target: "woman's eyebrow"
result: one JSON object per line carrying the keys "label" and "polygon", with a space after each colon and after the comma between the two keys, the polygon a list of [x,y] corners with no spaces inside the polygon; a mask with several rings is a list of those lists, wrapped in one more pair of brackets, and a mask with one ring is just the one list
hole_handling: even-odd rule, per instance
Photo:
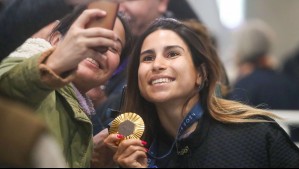
{"label": "woman's eyebrow", "polygon": [[154,52],[154,50],[152,49],[148,49],[150,50],[147,50],[141,53],[140,55],[149,54],[155,53]]}
{"label": "woman's eyebrow", "polygon": [[167,46],[163,49],[165,50],[169,50],[174,48],[178,48],[184,51],[186,50],[182,47],[177,45],[173,45],[171,46]]}
{"label": "woman's eyebrow", "polygon": [[[165,52],[166,51],[174,48],[178,48],[184,51],[186,50],[182,47],[177,45],[171,45],[173,46],[168,46],[164,47]],[[141,52],[140,56],[147,54],[153,54],[154,53],[154,49],[148,49],[150,50],[146,50],[142,52]]]}

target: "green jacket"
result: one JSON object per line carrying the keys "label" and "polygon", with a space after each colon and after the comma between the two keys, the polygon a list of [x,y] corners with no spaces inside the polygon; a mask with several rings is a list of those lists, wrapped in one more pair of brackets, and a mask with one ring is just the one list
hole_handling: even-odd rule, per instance
{"label": "green jacket", "polygon": [[66,160],[69,167],[90,167],[90,164],[93,147],[92,136],[92,125],[91,121],[84,112],[77,101],[74,91],[70,84],[70,80],[61,78],[45,68],[42,63],[49,54],[38,55],[25,60],[22,58],[7,58],[0,66],[0,87],[5,95],[18,100],[29,105],[35,110],[36,114],[42,118],[47,124],[49,128],[57,139],[63,150]]}

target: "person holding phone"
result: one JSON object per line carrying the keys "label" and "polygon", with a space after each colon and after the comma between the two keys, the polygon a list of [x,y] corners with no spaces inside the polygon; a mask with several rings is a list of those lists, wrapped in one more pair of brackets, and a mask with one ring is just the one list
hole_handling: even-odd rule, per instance
{"label": "person holding phone", "polygon": [[[7,96],[3,91],[6,89],[0,88],[0,98],[1,102],[0,109],[1,114],[0,127],[0,166],[6,168],[6,167],[29,168],[33,167],[38,168],[60,168],[67,167],[60,148],[45,123],[35,115],[31,109],[19,102]],[[0,0],[0,62],[11,52],[15,49],[34,33],[38,31],[42,27],[70,12],[74,5],[90,2],[87,0],[45,0],[41,1],[25,0]],[[52,10],[58,10],[55,12]]]}
{"label": "person holding phone", "polygon": [[215,94],[215,89],[220,78],[220,62],[218,57],[212,57],[208,42],[201,38],[189,28],[177,20],[171,19],[159,19],[142,35],[136,45],[129,68],[129,74],[127,92],[123,112],[134,112],[140,115],[145,123],[145,135],[140,139],[147,141],[146,150],[139,140],[124,140],[117,144],[120,139],[114,134],[108,136],[104,142],[115,151],[114,160],[120,167],[153,168],[224,168],[278,168],[299,167],[299,149],[290,139],[286,132],[273,120],[276,116],[263,110],[257,109],[235,102],[218,98]]}
{"label": "person holding phone", "polygon": [[[88,28],[88,24],[96,18],[104,18],[108,12],[96,9],[82,10],[79,8],[62,20],[53,33],[51,43],[56,47],[44,53],[29,58],[24,61],[19,62],[17,58],[3,62],[0,71],[2,75],[0,78],[0,84],[1,88],[5,89],[5,94],[16,99],[20,100],[33,108],[40,117],[44,119],[58,141],[63,151],[68,166],[73,167],[89,167],[93,150],[92,124],[89,118],[91,117],[94,111],[91,103],[84,94],[89,90],[104,83],[111,75],[118,65],[123,50],[129,43],[127,40],[128,35],[121,20],[117,19],[113,30],[104,29],[99,27],[95,28]],[[99,47],[106,47],[110,50],[104,53],[100,53],[94,49]],[[11,64],[13,60],[16,64]],[[22,77],[21,79],[16,77]]]}

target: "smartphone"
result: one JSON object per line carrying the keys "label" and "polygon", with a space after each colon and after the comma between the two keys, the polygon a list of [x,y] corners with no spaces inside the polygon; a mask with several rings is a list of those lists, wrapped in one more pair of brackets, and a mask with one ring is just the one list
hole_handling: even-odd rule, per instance
{"label": "smartphone", "polygon": [[[97,0],[92,2],[86,7],[89,9],[100,9],[107,12],[107,15],[104,17],[100,18],[96,18],[90,22],[87,26],[87,28],[96,27],[100,27],[108,29],[113,30],[114,25],[119,7],[119,3],[109,0]],[[109,50],[108,49],[107,47],[99,47],[94,49],[95,50],[101,53],[105,53]]]}
{"label": "smartphone", "polygon": [[116,19],[119,6],[119,3],[109,0],[98,0],[90,3],[87,7],[89,9],[100,9],[107,12],[107,14],[105,17],[101,18],[96,18],[88,24],[87,28],[94,27],[100,27],[112,30]]}

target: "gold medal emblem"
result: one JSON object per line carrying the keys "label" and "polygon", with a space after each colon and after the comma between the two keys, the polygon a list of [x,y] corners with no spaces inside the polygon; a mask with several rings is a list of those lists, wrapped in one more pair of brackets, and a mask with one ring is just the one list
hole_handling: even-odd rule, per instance
{"label": "gold medal emblem", "polygon": [[126,140],[127,139],[140,139],[144,133],[145,127],[143,119],[138,115],[134,113],[126,113],[122,114],[117,117],[111,122],[109,130],[109,134],[120,134],[124,136]]}

